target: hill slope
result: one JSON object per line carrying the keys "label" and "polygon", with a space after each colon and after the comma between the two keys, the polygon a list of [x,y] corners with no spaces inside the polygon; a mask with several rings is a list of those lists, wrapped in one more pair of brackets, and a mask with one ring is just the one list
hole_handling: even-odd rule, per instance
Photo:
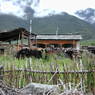
{"label": "hill slope", "polygon": [[[56,33],[57,25],[59,29],[58,32],[59,34],[74,33],[78,33],[84,36],[82,37],[85,39],[94,39],[95,37],[95,31],[94,33],[95,28],[90,24],[84,21],[79,19],[74,16],[72,16],[66,13],[65,13],[58,15],[54,15],[41,18],[35,18],[34,17],[32,26],[33,30],[32,32],[34,33],[41,34],[54,34]],[[0,15],[0,30],[11,29],[13,29],[17,27],[23,27],[29,30],[29,21],[24,20],[20,18],[14,17],[16,16],[6,15]]]}
{"label": "hill slope", "polygon": [[2,14],[4,15],[0,15],[0,30],[11,30],[15,28],[22,27],[26,27],[26,25],[27,25],[25,20],[22,19],[12,15],[6,15]]}
{"label": "hill slope", "polygon": [[[59,28],[59,32],[58,32],[59,34],[74,33],[78,33],[83,35],[83,38],[87,39],[91,39],[91,38],[93,39],[95,36],[95,35],[93,35],[94,34],[94,27],[88,23],[73,16],[66,14],[62,14],[64,15],[55,15],[47,17],[41,18],[35,18],[35,20],[33,22],[33,32],[36,33],[34,32],[39,33],[47,33],[45,34],[49,33],[53,33],[52,34],[56,33],[57,25]],[[94,36],[92,37],[92,36],[92,35]]]}

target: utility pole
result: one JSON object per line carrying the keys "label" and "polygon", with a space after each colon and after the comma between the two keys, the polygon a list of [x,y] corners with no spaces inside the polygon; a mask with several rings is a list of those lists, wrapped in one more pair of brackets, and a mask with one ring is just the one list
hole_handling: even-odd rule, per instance
{"label": "utility pole", "polygon": [[29,41],[29,46],[31,50],[31,39],[32,27],[32,19],[30,19],[30,30]]}
{"label": "utility pole", "polygon": [[32,32],[32,19],[30,19],[30,35]]}
{"label": "utility pole", "polygon": [[58,35],[58,31],[59,29],[57,25],[56,33],[56,37]]}

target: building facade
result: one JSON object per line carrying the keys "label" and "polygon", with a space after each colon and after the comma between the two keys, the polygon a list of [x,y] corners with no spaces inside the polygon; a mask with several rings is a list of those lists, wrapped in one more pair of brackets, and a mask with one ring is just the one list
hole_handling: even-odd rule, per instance
{"label": "building facade", "polygon": [[65,35],[54,35],[50,34],[46,35],[48,34],[45,35],[41,34],[43,35],[38,35],[37,34],[36,39],[37,40],[33,41],[32,42],[33,45],[37,45],[37,47],[45,48],[50,46],[51,48],[51,46],[54,47],[70,48],[71,46],[73,48],[80,49],[80,41],[82,38],[82,36],[80,35],[64,34]]}

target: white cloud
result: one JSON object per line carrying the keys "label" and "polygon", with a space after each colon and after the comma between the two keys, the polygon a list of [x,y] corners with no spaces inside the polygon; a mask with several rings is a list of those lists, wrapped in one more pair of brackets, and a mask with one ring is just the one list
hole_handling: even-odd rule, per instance
{"label": "white cloud", "polygon": [[[36,15],[40,16],[47,15],[49,13],[53,13],[51,12],[55,11],[55,13],[66,12],[71,14],[75,14],[73,13],[77,10],[89,8],[94,8],[95,10],[95,0],[40,0],[39,5],[38,3],[36,7],[35,4],[39,1],[37,0],[32,0],[34,1],[30,6],[36,11]],[[0,0],[0,11],[1,13],[12,14],[22,17],[25,13],[24,12],[23,6],[27,6],[27,2],[26,4],[27,1],[32,2],[31,0]],[[21,3],[16,3],[17,1]]]}
{"label": "white cloud", "polygon": [[22,9],[19,5],[17,6],[14,2],[10,1],[4,1],[0,2],[0,13],[11,14],[18,16],[20,16],[20,17],[24,15],[24,13]]}
{"label": "white cloud", "polygon": [[74,14],[75,11],[82,9],[91,8],[95,8],[95,0],[40,0],[40,3],[38,7],[35,7],[36,10],[39,15],[44,14],[43,11],[49,9],[48,13],[49,12],[50,12],[51,9],[51,13],[53,11],[59,12],[57,13],[64,11],[62,12],[67,12],[71,14]]}

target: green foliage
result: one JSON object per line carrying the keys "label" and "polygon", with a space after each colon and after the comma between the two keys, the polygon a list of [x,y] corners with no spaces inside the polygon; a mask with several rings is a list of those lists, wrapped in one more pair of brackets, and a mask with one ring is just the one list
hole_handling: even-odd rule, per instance
{"label": "green foliage", "polygon": [[[5,72],[4,75],[4,81],[5,81],[9,84],[7,85],[18,87],[16,88],[20,88],[24,86],[30,82],[32,81],[33,82],[45,83],[52,84],[57,80],[61,79],[64,83],[73,83],[78,84],[82,81],[81,80],[83,81],[83,85],[86,86],[87,90],[91,88],[95,87],[95,72],[87,73],[88,74],[82,73],[69,73],[67,72],[73,71],[77,71],[88,70],[90,71],[95,69],[95,64],[92,63],[95,63],[95,55],[93,55],[87,52],[83,52],[81,55],[82,57],[83,58],[79,59],[72,60],[68,58],[65,58],[65,56],[61,54],[59,55],[54,54],[50,54],[47,59],[43,58],[38,59],[34,58],[30,58],[20,59],[19,60],[15,58],[14,57],[9,55],[10,56],[3,55],[5,56],[0,56],[0,65],[3,65],[5,70],[5,71],[10,70],[13,72]],[[56,75],[54,76],[54,73],[46,73],[48,74],[42,73],[35,73],[27,71],[28,72],[24,71],[27,69],[31,71],[40,71],[47,72],[52,71],[56,72],[56,70],[59,71],[58,75]],[[52,77],[53,76],[55,77],[50,82],[50,80]],[[17,71],[15,70],[19,69],[22,71]],[[62,72],[65,71],[66,73],[59,73]]]}
{"label": "green foliage", "polygon": [[[95,87],[95,73],[91,72],[87,74],[87,82],[89,89],[91,86],[91,88]],[[91,71],[93,70],[93,65],[92,67],[90,63],[88,66],[88,70]]]}
{"label": "green foliage", "polygon": [[81,41],[81,45],[84,46],[95,46],[95,40],[84,40],[86,41]]}

